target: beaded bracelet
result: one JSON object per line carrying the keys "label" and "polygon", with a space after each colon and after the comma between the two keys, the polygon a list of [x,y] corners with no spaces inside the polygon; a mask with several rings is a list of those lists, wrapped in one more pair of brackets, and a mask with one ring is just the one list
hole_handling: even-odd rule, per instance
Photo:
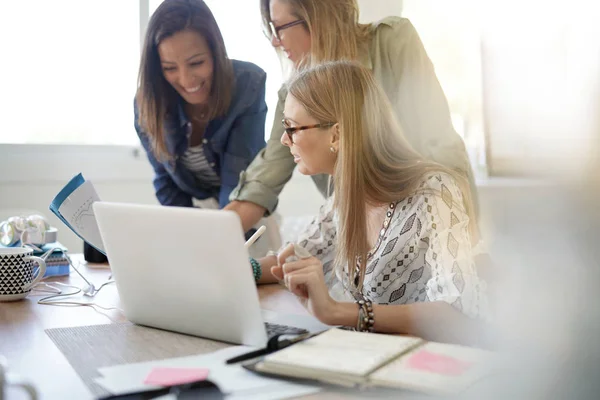
{"label": "beaded bracelet", "polygon": [[259,262],[255,259],[251,257],[250,256],[249,260],[253,270],[253,273],[255,281],[259,281],[262,275],[262,270]]}
{"label": "beaded bracelet", "polygon": [[372,303],[371,301],[363,297],[355,303],[358,303],[359,310],[356,330],[363,332],[374,332],[374,315]]}
{"label": "beaded bracelet", "polygon": [[362,306],[357,302],[358,306],[358,313],[357,324],[355,330],[360,332],[361,330],[362,332],[362,328],[364,316],[364,311]]}

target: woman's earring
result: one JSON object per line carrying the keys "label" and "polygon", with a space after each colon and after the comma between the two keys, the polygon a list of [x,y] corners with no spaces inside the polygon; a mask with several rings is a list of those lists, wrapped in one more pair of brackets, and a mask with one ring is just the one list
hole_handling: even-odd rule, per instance
{"label": "woman's earring", "polygon": [[336,153],[336,149],[332,146],[331,145],[330,150],[332,153]]}

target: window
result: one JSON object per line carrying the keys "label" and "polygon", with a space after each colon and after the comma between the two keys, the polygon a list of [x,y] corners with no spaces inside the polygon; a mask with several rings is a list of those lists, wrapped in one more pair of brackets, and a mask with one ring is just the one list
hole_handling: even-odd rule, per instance
{"label": "window", "polygon": [[[0,144],[80,144],[139,145],[133,126],[133,99],[136,89],[140,52],[140,10],[149,9],[150,15],[161,2],[156,0],[105,0],[101,1],[61,0],[38,0],[34,1],[0,2],[0,15],[4,18],[0,25],[0,35],[3,39],[3,61],[0,76],[0,108],[2,116],[0,123]],[[267,102],[269,110],[265,131],[270,132],[281,76],[279,60],[262,32],[258,2],[243,0],[206,0],[222,31],[230,58],[254,62],[267,72]],[[28,20],[25,26],[23,16]]]}
{"label": "window", "polygon": [[0,1],[0,35],[3,44],[0,77],[0,143],[28,144],[39,143],[93,144],[135,144],[138,140],[133,127],[132,111],[139,57],[139,2],[132,0],[83,1],[79,0],[39,0],[35,1]]}
{"label": "window", "polygon": [[500,4],[490,3],[483,14],[482,44],[484,109],[488,142],[488,164],[493,175],[543,175],[569,173],[575,171],[586,157],[593,142],[594,122],[600,86],[598,80],[600,57],[598,14],[593,3],[580,0],[569,2],[530,0],[524,3],[514,0]]}
{"label": "window", "polygon": [[409,18],[415,26],[433,63],[449,103],[456,130],[463,136],[476,176],[498,176],[543,175],[569,169],[584,156],[589,146],[594,114],[591,104],[597,104],[599,84],[597,76],[600,65],[599,27],[593,2],[578,0],[567,2],[555,0],[455,0],[403,0],[403,16]]}
{"label": "window", "polygon": [[477,0],[459,0],[449,2],[445,0],[404,0],[402,16],[408,18],[415,27],[434,66],[438,78],[448,101],[455,130],[464,140],[472,167],[476,176],[481,177],[486,176],[485,142],[483,122],[481,86],[481,57],[479,28],[478,5]]}

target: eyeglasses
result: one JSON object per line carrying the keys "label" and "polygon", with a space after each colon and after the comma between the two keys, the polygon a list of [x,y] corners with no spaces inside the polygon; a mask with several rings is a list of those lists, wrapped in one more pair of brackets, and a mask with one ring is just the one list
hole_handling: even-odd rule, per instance
{"label": "eyeglasses", "polygon": [[289,139],[292,144],[294,143],[293,136],[297,131],[318,128],[328,128],[333,126],[337,123],[333,122],[330,122],[311,125],[304,126],[290,127],[287,121],[283,118],[282,124],[287,135]]}
{"label": "eyeglasses", "polygon": [[272,37],[274,37],[279,41],[281,41],[280,31],[303,23],[306,21],[302,20],[297,20],[292,22],[284,24],[280,26],[276,26],[271,22],[269,22],[269,25]]}

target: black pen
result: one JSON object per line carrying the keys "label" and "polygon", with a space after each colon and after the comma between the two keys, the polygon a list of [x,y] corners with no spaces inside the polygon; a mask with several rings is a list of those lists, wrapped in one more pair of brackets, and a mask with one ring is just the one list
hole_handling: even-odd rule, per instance
{"label": "black pen", "polygon": [[277,335],[269,339],[266,347],[237,356],[227,360],[225,364],[232,364],[253,359],[254,358],[275,352],[305,339],[314,335],[310,333],[306,333],[298,336],[294,338],[280,341],[279,342],[278,338],[285,335]]}
{"label": "black pen", "polygon": [[263,348],[263,349],[256,350],[248,353],[243,354],[227,360],[225,364],[232,364],[248,360],[264,355],[265,355],[270,353],[274,351],[267,348]]}

